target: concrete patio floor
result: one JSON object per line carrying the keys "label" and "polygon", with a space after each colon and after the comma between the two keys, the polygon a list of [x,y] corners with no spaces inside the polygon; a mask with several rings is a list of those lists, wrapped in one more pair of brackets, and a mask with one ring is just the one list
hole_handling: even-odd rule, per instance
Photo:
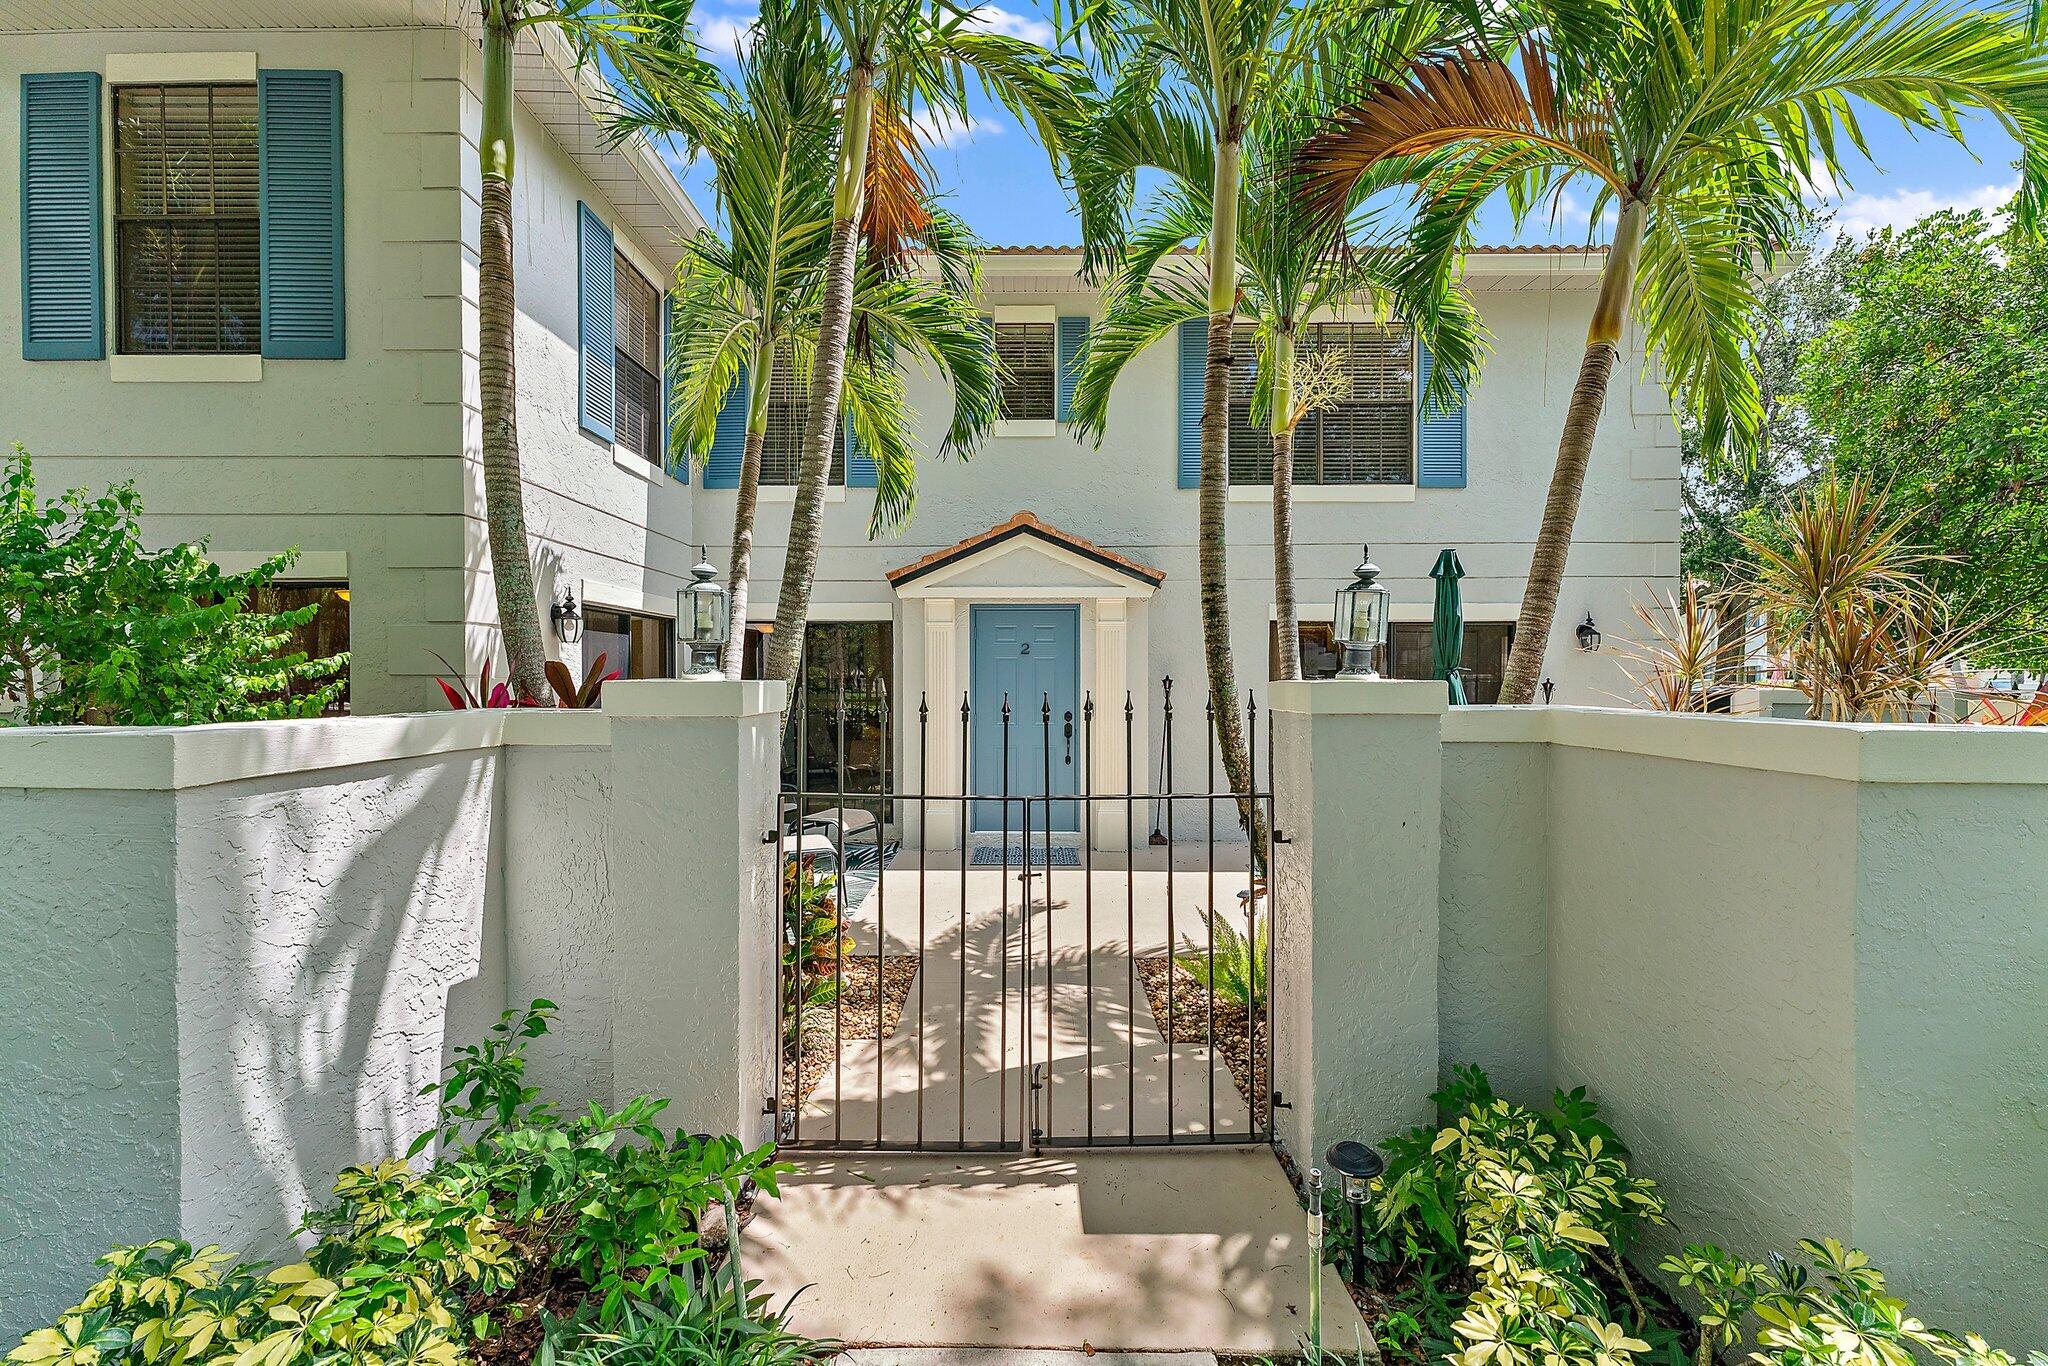
{"label": "concrete patio floor", "polygon": [[929,854],[921,877],[914,850],[900,854],[846,920],[857,954],[922,954],[922,963],[897,1027],[883,1044],[847,1037],[837,1073],[827,1073],[802,1109],[797,1137],[874,1143],[879,1109],[882,1139],[889,1143],[1020,1142],[1027,1066],[1049,1063],[1038,1117],[1047,1137],[1109,1139],[1125,1135],[1244,1135],[1252,1118],[1221,1056],[1203,1043],[1167,1044],[1133,969],[1132,944],[1140,957],[1163,953],[1170,939],[1183,950],[1203,946],[1212,903],[1242,932],[1245,869],[1220,866],[1211,873],[1205,857],[1184,846],[1169,866],[1163,850],[1141,850],[1132,867],[1118,854],[1096,854],[1094,869],[1052,868],[1049,911],[1043,869],[1030,882],[1028,1040],[1022,980],[1028,953],[1019,871],[960,866],[958,854]]}
{"label": "concrete patio floor", "polygon": [[[1257,1354],[1293,1352],[1307,1330],[1308,1263],[1305,1220],[1274,1156],[1264,1148],[1088,1153],[1071,1159],[900,1154],[801,1159],[778,1200],[765,1200],[749,1229],[747,1275],[761,1277],[778,1302],[795,1291],[794,1327],[853,1345],[956,1346],[1112,1351],[1206,1351]],[[1325,1345],[1350,1349],[1371,1339],[1333,1270],[1322,1270]],[[862,1363],[888,1358],[864,1352]]]}

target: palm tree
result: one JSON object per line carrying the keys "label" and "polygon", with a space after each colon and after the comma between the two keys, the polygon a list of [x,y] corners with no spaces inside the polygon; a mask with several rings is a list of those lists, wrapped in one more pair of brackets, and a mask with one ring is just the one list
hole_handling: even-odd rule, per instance
{"label": "palm tree", "polygon": [[[753,379],[748,404],[729,573],[732,630],[723,669],[737,678],[742,661],[761,458],[767,432],[771,373],[785,366],[801,384],[814,374],[831,209],[836,59],[813,10],[781,0],[764,6],[741,56],[738,84],[720,97],[727,111],[707,148],[729,242],[707,232],[685,245],[679,264],[670,357],[678,445],[707,457],[719,415],[743,367]],[[916,466],[909,411],[896,359],[934,365],[953,382],[954,414],[942,450],[963,455],[985,434],[1000,408],[997,370],[975,303],[980,244],[952,217],[922,199],[906,210],[938,266],[931,275],[893,276],[865,268],[856,272],[853,325],[856,340],[842,406],[856,436],[877,465],[877,486],[871,535],[900,526],[914,506]],[[624,121],[663,131],[660,110],[636,110]]]}
{"label": "palm tree", "polygon": [[2048,63],[2017,0],[1980,7],[1947,0],[1640,0],[1588,6],[1577,0],[1527,0],[1511,12],[1520,37],[1520,79],[1502,57],[1510,41],[1420,56],[1399,80],[1376,82],[1334,113],[1296,159],[1300,195],[1313,213],[1343,214],[1357,181],[1385,161],[1405,160],[1421,193],[1415,236],[1421,250],[1454,256],[1480,206],[1501,190],[1519,217],[1556,202],[1569,187],[1590,185],[1592,223],[1610,208],[1617,214],[1576,385],[1569,405],[1502,690],[1503,702],[1529,703],[1538,682],[1597,423],[1626,324],[1632,317],[1718,460],[1749,447],[1762,416],[1750,356],[1760,277],[1797,239],[1807,187],[1843,176],[1846,149],[1865,147],[1860,121],[1873,109],[1916,129],[1963,141],[1963,112],[1987,112],[2022,144],[2021,219],[2035,222],[2048,158]]}
{"label": "palm tree", "polygon": [[924,242],[913,207],[925,197],[908,183],[918,170],[910,115],[920,106],[940,118],[966,119],[968,88],[974,83],[1036,129],[1041,142],[1055,154],[1081,111],[1082,74],[1078,64],[1024,40],[990,31],[954,0],[819,0],[840,57],[840,124],[831,191],[830,221],[798,483],[775,623],[764,670],[767,678],[795,681],[822,529],[822,514],[847,367],[862,237],[868,241],[865,268],[896,277],[907,271],[909,247]]}
{"label": "palm tree", "polygon": [[479,367],[485,512],[500,623],[514,694],[539,698],[552,695],[543,669],[547,660],[529,557],[517,423],[514,336],[516,315],[511,199],[516,150],[513,87],[513,50],[521,31],[547,25],[566,37],[579,62],[605,61],[624,84],[645,89],[661,88],[672,109],[710,113],[704,94],[709,71],[686,38],[689,0],[480,0],[482,31],[481,209],[479,247]]}
{"label": "palm tree", "polygon": [[[1418,273],[1397,242],[1358,244],[1375,233],[1379,220],[1361,211],[1345,219],[1311,216],[1290,193],[1282,175],[1298,143],[1310,134],[1328,82],[1340,75],[1330,63],[1301,72],[1248,134],[1240,196],[1235,313],[1254,327],[1255,373],[1250,417],[1265,426],[1272,451],[1273,534],[1276,622],[1282,678],[1300,677],[1300,649],[1293,574],[1292,443],[1299,421],[1340,401],[1349,393],[1348,368],[1342,355],[1303,355],[1304,325],[1316,313],[1365,299],[1410,321],[1435,358],[1427,401],[1450,398],[1476,363],[1482,348],[1478,315],[1451,279]],[[1185,117],[1165,109],[1151,116],[1141,154],[1170,176],[1131,235],[1108,290],[1106,313],[1086,351],[1074,403],[1076,425],[1099,441],[1106,423],[1110,390],[1135,354],[1207,312],[1206,285],[1184,246],[1203,237],[1213,216],[1211,151],[1203,130]],[[1394,71],[1438,31],[1438,19],[1426,6],[1384,12],[1359,27],[1342,79],[1354,79],[1357,59]],[[1383,176],[1362,180],[1355,201],[1367,200]]]}
{"label": "palm tree", "polygon": [[1244,146],[1278,90],[1292,89],[1297,72],[1320,53],[1336,50],[1335,35],[1357,12],[1352,2],[1308,4],[1298,0],[1060,0],[1060,6],[1115,72],[1115,82],[1074,161],[1088,269],[1111,270],[1125,251],[1123,219],[1135,196],[1136,172],[1153,165],[1183,179],[1206,165],[1206,217],[1198,224],[1206,277],[1200,297],[1208,322],[1201,438],[1198,553],[1205,663],[1218,746],[1232,791],[1249,793],[1253,786],[1230,640],[1224,523],[1228,500],[1227,429],[1233,322],[1237,310]]}

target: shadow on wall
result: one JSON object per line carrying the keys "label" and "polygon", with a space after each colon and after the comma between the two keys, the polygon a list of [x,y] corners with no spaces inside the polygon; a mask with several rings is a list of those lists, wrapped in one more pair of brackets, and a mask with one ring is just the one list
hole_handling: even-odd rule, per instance
{"label": "shadow on wall", "polygon": [[[180,916],[179,951],[182,1207],[185,1236],[266,1257],[284,1255],[307,1208],[321,1206],[340,1168],[397,1155],[432,1122],[434,1099],[418,1093],[440,1073],[446,1039],[478,1038],[503,1000],[479,974],[501,968],[502,953],[484,949],[497,754],[478,752],[342,770],[328,783],[279,778],[196,790],[181,796],[179,815]],[[137,1239],[169,1231],[138,1228]]]}

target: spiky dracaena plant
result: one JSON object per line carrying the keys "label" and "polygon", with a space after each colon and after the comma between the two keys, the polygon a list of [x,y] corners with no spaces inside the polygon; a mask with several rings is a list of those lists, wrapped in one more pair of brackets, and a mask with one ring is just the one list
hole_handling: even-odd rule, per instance
{"label": "spiky dracaena plant", "polygon": [[687,35],[692,0],[479,0],[482,45],[481,196],[478,297],[482,475],[492,575],[513,692],[534,697],[547,695],[546,656],[529,556],[516,410],[514,265],[511,195],[515,166],[514,47],[522,32],[549,27],[566,39],[580,64],[604,64],[623,87],[659,92],[694,139],[716,111],[708,96],[712,73]]}
{"label": "spiky dracaena plant", "polygon": [[1655,711],[1704,712],[1733,690],[1748,640],[1723,632],[1724,607],[1729,600],[1690,578],[1678,591],[1632,606],[1646,633],[1640,642],[1620,647],[1627,661],[1623,666],[1643,703]]}
{"label": "spiky dracaena plant", "polygon": [[[2048,60],[2018,0],[1681,0],[1517,0],[1499,10],[1505,30],[1482,44],[1425,54],[1398,80],[1374,82],[1337,110],[1296,159],[1300,195],[1316,213],[1342,215],[1357,182],[1387,160],[1407,160],[1420,194],[1413,238],[1419,250],[1454,256],[1482,205],[1504,192],[1518,219],[1557,202],[1568,188],[1591,186],[1589,232],[1610,209],[1617,215],[1544,509],[1502,692],[1502,702],[1529,703],[1537,686],[1599,416],[1627,323],[1633,318],[1717,459],[1749,449],[1761,415],[1750,354],[1760,273],[1796,240],[1809,186],[1846,177],[1848,153],[1866,149],[1861,123],[1871,112],[1961,142],[1967,113],[1982,111],[2021,143],[2020,220],[2037,222],[2048,156]],[[1520,44],[1520,76],[1500,55]]]}
{"label": "spiky dracaena plant", "polygon": [[[768,424],[770,377],[779,367],[809,388],[819,347],[831,230],[839,55],[814,6],[780,0],[763,6],[739,50],[737,79],[716,94],[724,113],[705,145],[726,236],[705,233],[683,245],[668,354],[677,421],[671,440],[684,458],[708,458],[721,409],[737,383],[748,382],[745,432],[729,569],[731,631],[722,668],[737,678],[744,648],[760,470]],[[941,450],[964,456],[986,432],[999,407],[998,373],[976,302],[979,244],[957,219],[933,205],[922,174],[885,177],[887,189],[871,200],[877,215],[910,227],[931,252],[934,270],[912,274],[860,267],[855,276],[852,348],[841,411],[878,470],[870,535],[900,527],[914,504],[916,463],[901,363],[936,369],[951,381],[955,409]],[[615,131],[679,132],[677,112],[653,100],[627,108],[613,121]],[[892,136],[893,121],[877,120],[870,141],[887,145],[870,164],[918,156],[916,147]]]}
{"label": "spiky dracaena plant", "polygon": [[1057,157],[1081,111],[1085,77],[1078,65],[1025,40],[993,31],[975,9],[949,0],[820,0],[818,7],[838,55],[834,75],[840,111],[834,154],[829,221],[798,481],[773,633],[763,671],[768,678],[794,682],[800,663],[810,594],[817,567],[823,511],[844,387],[859,383],[859,365],[848,368],[859,276],[868,269],[893,277],[906,274],[912,248],[930,244],[923,212],[912,112],[921,108],[940,120],[966,121],[969,86],[978,87],[1035,130],[1042,144]]}

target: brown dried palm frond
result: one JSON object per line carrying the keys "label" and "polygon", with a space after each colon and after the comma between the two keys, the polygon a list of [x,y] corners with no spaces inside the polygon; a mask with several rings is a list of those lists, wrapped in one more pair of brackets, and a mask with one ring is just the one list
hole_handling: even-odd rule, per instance
{"label": "brown dried palm frond", "polygon": [[1468,48],[1416,59],[1400,81],[1371,81],[1362,98],[1338,108],[1295,155],[1292,168],[1302,202],[1314,216],[1342,215],[1360,178],[1376,164],[1393,158],[1423,156],[1464,145],[1508,144],[1547,149],[1577,170],[1589,171],[1619,189],[1604,119],[1579,116],[1563,111],[1545,54],[1534,42],[1524,44],[1522,55],[1527,89],[1501,59]]}
{"label": "brown dried palm frond", "polygon": [[1645,629],[1644,639],[1620,646],[1625,669],[1639,696],[1653,711],[1702,712],[1736,688],[1746,643],[1740,636],[1730,639],[1722,629],[1728,600],[1697,581],[1688,579],[1677,593],[1656,598],[1652,604],[1633,603],[1633,610]]}
{"label": "brown dried palm frond", "polygon": [[868,260],[888,274],[903,270],[913,250],[924,243],[932,228],[930,163],[912,125],[891,102],[878,100],[873,112],[865,174],[864,203],[860,229]]}

